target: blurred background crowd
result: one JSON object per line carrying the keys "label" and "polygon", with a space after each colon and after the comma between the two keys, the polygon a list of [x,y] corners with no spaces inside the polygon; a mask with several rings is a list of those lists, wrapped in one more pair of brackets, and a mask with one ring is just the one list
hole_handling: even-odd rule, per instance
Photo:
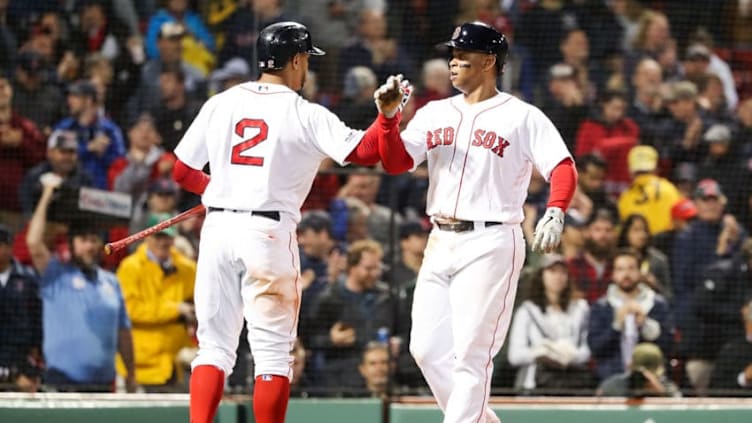
{"label": "blurred background crowd", "polygon": [[[619,395],[750,395],[752,386],[752,174],[752,0],[0,0],[0,390],[185,392],[190,362],[196,352],[193,283],[202,216],[151,236],[128,252],[102,257],[101,243],[138,231],[199,203],[199,199],[172,183],[173,151],[206,97],[256,77],[255,40],[261,27],[290,19],[305,23],[327,55],[315,59],[301,95],[334,111],[352,128],[365,129],[377,114],[371,93],[389,74],[404,73],[418,88],[403,112],[403,125],[427,102],[456,94],[448,80],[447,51],[438,47],[461,21],[481,20],[503,32],[512,46],[498,87],[540,107],[555,123],[576,160],[580,181],[567,218],[560,252],[539,256],[529,252],[508,341],[495,363],[493,391],[500,394]],[[424,213],[428,183],[426,167],[393,178],[376,169],[342,168],[323,162],[298,229],[303,290],[293,386],[294,396],[385,396],[429,391],[408,351],[412,294],[431,227]],[[536,173],[531,181],[523,225],[528,241],[549,194],[546,182]],[[80,213],[81,203],[99,190],[113,194],[98,201],[130,200],[129,217]],[[237,368],[228,381],[228,393],[252,390],[252,352],[241,338]]]}

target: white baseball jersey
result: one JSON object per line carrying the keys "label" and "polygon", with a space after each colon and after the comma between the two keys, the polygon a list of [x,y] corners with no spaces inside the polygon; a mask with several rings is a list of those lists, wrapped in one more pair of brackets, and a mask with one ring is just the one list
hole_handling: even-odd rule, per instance
{"label": "white baseball jersey", "polygon": [[363,136],[363,132],[350,129],[325,108],[309,103],[284,85],[247,82],[214,96],[207,101],[175,150],[179,159],[195,169],[202,169],[208,161],[212,178],[201,199],[206,206],[236,210],[281,212],[280,220],[229,211],[208,213],[202,229],[195,290],[195,302],[198,330],[199,351],[191,367],[208,365],[220,368],[228,376],[234,367],[239,336],[245,318],[248,322],[248,338],[254,357],[256,375],[279,375],[292,378],[292,359],[290,351],[297,335],[298,316],[302,287],[299,276],[300,265],[295,227],[300,218],[300,207],[310,189],[322,158],[331,157],[341,165]]}
{"label": "white baseball jersey", "polygon": [[462,94],[447,99],[431,102],[419,110],[401,135],[408,153],[412,156],[415,167],[427,159],[429,172],[429,188],[427,200],[427,215],[475,221],[494,221],[506,223],[520,223],[523,219],[523,208],[533,164],[548,181],[554,167],[564,159],[571,156],[555,126],[538,108],[506,93],[498,93],[494,97],[475,104],[466,103]]}
{"label": "white baseball jersey", "polygon": [[341,165],[363,136],[363,131],[350,129],[336,116],[320,105],[310,103],[286,86],[247,81],[212,97],[204,105],[175,150],[177,157],[192,168],[202,169],[206,163],[210,163],[211,179],[201,199],[206,206],[232,209],[288,212],[296,223],[300,220],[300,207],[308,194],[321,161],[329,156]]}

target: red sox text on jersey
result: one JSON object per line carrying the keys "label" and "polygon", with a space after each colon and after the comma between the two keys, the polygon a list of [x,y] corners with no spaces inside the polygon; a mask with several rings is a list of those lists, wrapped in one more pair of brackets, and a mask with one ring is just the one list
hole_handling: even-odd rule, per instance
{"label": "red sox text on jersey", "polygon": [[[482,147],[503,158],[505,148],[509,146],[510,142],[501,136],[490,130],[478,129],[474,131],[471,146]],[[426,132],[426,146],[429,151],[438,146],[448,146],[453,144],[455,136],[455,131],[453,127],[445,127]]]}

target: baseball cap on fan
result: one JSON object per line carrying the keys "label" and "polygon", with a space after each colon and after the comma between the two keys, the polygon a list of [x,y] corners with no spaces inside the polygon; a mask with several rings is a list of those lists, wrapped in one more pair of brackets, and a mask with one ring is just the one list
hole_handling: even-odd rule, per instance
{"label": "baseball cap on fan", "polygon": [[706,142],[711,144],[718,143],[730,143],[732,136],[730,128],[726,125],[722,124],[714,124],[707,130],[703,136],[703,138]]}
{"label": "baseball cap on fan", "polygon": [[705,46],[701,44],[692,44],[687,50],[685,56],[686,60],[692,60],[692,61],[696,60],[709,61],[711,58],[711,53],[709,49]]}
{"label": "baseball cap on fan", "polygon": [[698,171],[697,167],[694,163],[686,162],[682,162],[677,164],[675,169],[673,173],[673,180],[678,183],[687,182],[691,183],[696,181],[698,177]]}
{"label": "baseball cap on fan", "polygon": [[658,161],[658,153],[656,149],[650,146],[644,145],[638,145],[631,149],[628,154],[628,166],[630,173],[647,172],[651,172],[656,170]]}
{"label": "baseball cap on fan", "polygon": [[698,92],[696,85],[689,81],[678,81],[666,84],[662,90],[664,102],[670,103],[681,100],[694,100],[697,98]]}
{"label": "baseball cap on fan", "polygon": [[158,35],[158,38],[173,39],[177,39],[181,38],[186,34],[185,27],[181,24],[177,22],[166,22],[161,25]]}
{"label": "baseball cap on fan", "polygon": [[160,178],[151,183],[148,190],[149,194],[159,194],[176,195],[178,192],[178,188],[176,184],[172,180],[168,178]]}
{"label": "baseball cap on fan", "polygon": [[719,184],[713,179],[708,178],[700,181],[698,184],[694,193],[693,198],[698,199],[705,199],[713,197],[716,198],[720,198],[724,197],[724,195]]}
{"label": "baseball cap on fan", "polygon": [[642,367],[654,373],[658,374],[662,373],[664,366],[664,357],[659,347],[652,343],[645,342],[636,345],[632,353],[631,362],[631,368],[636,369]]}
{"label": "baseball cap on fan", "polygon": [[[167,220],[173,217],[173,215],[169,213],[151,213],[148,217],[146,225],[147,227],[151,227],[158,224],[163,221]],[[175,237],[177,234],[177,230],[174,226],[170,226],[154,234],[155,235],[165,235],[171,237]]]}
{"label": "baseball cap on fan", "polygon": [[226,80],[235,78],[242,79],[250,78],[250,68],[248,64],[243,58],[236,57],[227,61],[222,68],[216,70],[211,74],[210,79],[215,82],[222,82]]}
{"label": "baseball cap on fan", "polygon": [[78,145],[77,136],[75,132],[66,130],[54,130],[48,138],[47,147],[49,149],[56,149],[73,151],[77,151]]}
{"label": "baseball cap on fan", "polygon": [[69,95],[81,96],[85,97],[96,98],[97,96],[97,90],[95,85],[91,82],[87,80],[79,80],[69,85],[67,91]]}
{"label": "baseball cap on fan", "polygon": [[541,257],[540,262],[540,268],[547,269],[555,265],[560,264],[565,266],[567,265],[566,261],[562,255],[555,253],[547,253]]}

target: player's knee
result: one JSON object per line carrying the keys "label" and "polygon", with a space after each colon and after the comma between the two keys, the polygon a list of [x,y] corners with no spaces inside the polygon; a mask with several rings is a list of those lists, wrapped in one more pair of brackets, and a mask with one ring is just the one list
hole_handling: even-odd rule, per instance
{"label": "player's knee", "polygon": [[254,353],[254,368],[256,375],[269,374],[287,376],[291,375],[291,371],[294,359],[288,352],[289,348],[286,346],[282,349],[274,350],[263,348],[258,348]]}
{"label": "player's knee", "polygon": [[231,374],[235,364],[236,359],[236,355],[234,351],[225,350],[218,348],[200,348],[198,354],[191,364],[192,368],[201,365],[212,365],[224,371],[225,375]]}

